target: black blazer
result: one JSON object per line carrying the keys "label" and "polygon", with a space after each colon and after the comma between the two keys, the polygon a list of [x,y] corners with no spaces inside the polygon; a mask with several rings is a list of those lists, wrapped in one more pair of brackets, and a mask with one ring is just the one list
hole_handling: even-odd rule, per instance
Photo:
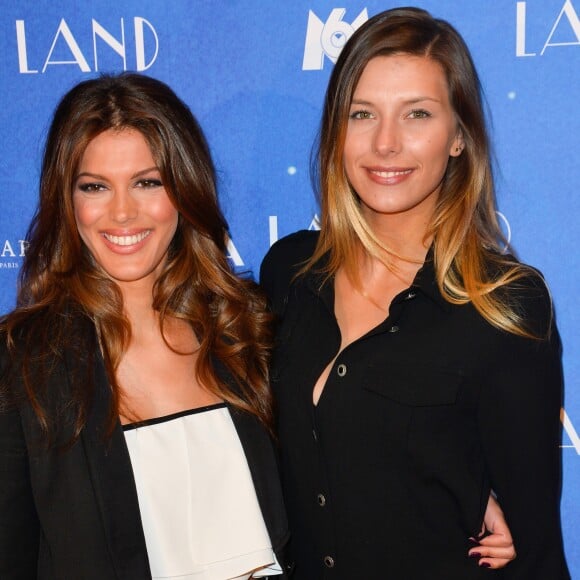
{"label": "black blazer", "polygon": [[[95,393],[91,413],[79,438],[73,446],[64,451],[52,447],[48,450],[40,445],[42,435],[32,409],[25,405],[16,410],[0,407],[0,579],[8,580],[143,580],[151,577],[131,463],[120,422],[108,442],[103,440],[103,425],[109,402],[109,390],[102,360],[98,354],[94,359]],[[260,505],[274,550],[283,567],[282,550],[288,539],[288,529],[277,468],[275,450],[267,432],[253,416],[230,407],[232,418],[246,455]],[[49,403],[56,405],[70,390],[70,377],[82,377],[84,361],[66,352],[63,358],[57,362],[49,384]],[[224,367],[215,364],[221,380],[232,382]],[[6,347],[4,343],[0,348],[1,362],[6,364]],[[19,389],[16,378],[13,389]],[[66,415],[58,420],[66,423]]]}

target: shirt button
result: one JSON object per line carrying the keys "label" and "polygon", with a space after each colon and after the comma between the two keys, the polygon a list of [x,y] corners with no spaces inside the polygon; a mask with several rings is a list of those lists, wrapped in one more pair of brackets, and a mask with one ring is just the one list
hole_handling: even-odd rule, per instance
{"label": "shirt button", "polygon": [[335,563],[334,559],[330,556],[325,556],[324,559],[324,563],[327,568],[333,568],[335,564]]}
{"label": "shirt button", "polygon": [[390,333],[395,333],[399,331],[399,327],[397,325],[393,325],[389,330]]}
{"label": "shirt button", "polygon": [[312,431],[313,438],[316,443],[318,441],[318,437],[317,432],[314,428]]}
{"label": "shirt button", "polygon": [[345,376],[347,372],[347,368],[345,364],[339,364],[337,368],[337,372],[338,376],[343,377]]}
{"label": "shirt button", "polygon": [[324,495],[322,494],[318,494],[317,497],[317,501],[320,507],[324,507],[326,504],[326,499]]}

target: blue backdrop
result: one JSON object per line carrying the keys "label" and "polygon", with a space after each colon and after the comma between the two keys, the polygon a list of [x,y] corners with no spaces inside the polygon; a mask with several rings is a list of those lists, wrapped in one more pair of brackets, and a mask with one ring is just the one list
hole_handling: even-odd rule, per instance
{"label": "blue backdrop", "polygon": [[[13,308],[16,280],[25,250],[24,235],[35,205],[42,146],[52,111],[60,97],[76,82],[105,71],[138,70],[168,82],[193,110],[208,136],[219,173],[221,198],[231,229],[230,255],[237,267],[255,272],[272,241],[299,228],[316,227],[317,204],[308,176],[309,154],[317,130],[324,90],[334,61],[346,39],[367,18],[384,9],[401,4],[394,1],[240,0],[115,0],[70,1],[0,0],[0,287],[0,313]],[[577,141],[580,134],[580,0],[416,0],[416,4],[453,23],[463,35],[471,49],[484,86],[491,113],[491,132],[495,147],[499,207],[505,230],[522,259],[542,269],[553,291],[559,326],[563,337],[566,392],[563,431],[564,484],[562,506],[566,550],[573,578],[580,578],[580,550],[578,546],[580,514],[580,352],[579,318],[573,292],[580,282],[577,249],[580,239],[578,232],[580,166]]]}

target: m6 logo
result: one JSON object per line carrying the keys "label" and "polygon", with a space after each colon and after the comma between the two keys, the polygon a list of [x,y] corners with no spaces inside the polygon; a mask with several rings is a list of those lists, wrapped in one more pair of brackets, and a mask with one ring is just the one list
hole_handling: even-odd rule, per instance
{"label": "m6 logo", "polygon": [[325,23],[311,10],[309,11],[302,70],[323,70],[325,54],[334,64],[342,49],[355,30],[368,20],[368,14],[366,8],[349,24],[343,20],[346,10],[342,8],[334,8]]}

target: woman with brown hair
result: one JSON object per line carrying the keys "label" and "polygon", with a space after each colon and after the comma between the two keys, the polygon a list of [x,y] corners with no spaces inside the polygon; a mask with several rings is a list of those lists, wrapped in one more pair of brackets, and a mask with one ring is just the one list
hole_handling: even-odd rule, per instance
{"label": "woman with brown hair", "polygon": [[214,169],[203,133],[186,105],[165,84],[135,73],[83,81],[64,96],[55,113],[46,144],[41,178],[39,207],[31,227],[16,309],[2,320],[0,415],[0,575],[1,579],[141,580],[145,578],[213,579],[262,577],[282,574],[280,552],[287,539],[287,525],[272,442],[272,403],[268,383],[268,314],[254,284],[234,276],[226,259],[226,224],[217,203]]}
{"label": "woman with brown hair", "polygon": [[496,218],[491,164],[479,80],[465,42],[451,26],[420,9],[402,8],[382,12],[360,27],[347,42],[332,73],[325,100],[317,159],[322,211],[321,232],[299,232],[274,244],[262,266],[261,281],[279,318],[272,372],[280,443],[283,486],[293,536],[289,547],[297,580],[372,578],[416,580],[467,580],[489,576],[486,539],[470,550],[469,538],[481,531],[491,489],[496,493],[514,539],[518,557],[495,576],[517,580],[563,580],[569,578],[563,552],[559,518],[560,466],[559,419],[562,391],[559,336],[553,319],[550,295],[540,274],[507,253]]}

